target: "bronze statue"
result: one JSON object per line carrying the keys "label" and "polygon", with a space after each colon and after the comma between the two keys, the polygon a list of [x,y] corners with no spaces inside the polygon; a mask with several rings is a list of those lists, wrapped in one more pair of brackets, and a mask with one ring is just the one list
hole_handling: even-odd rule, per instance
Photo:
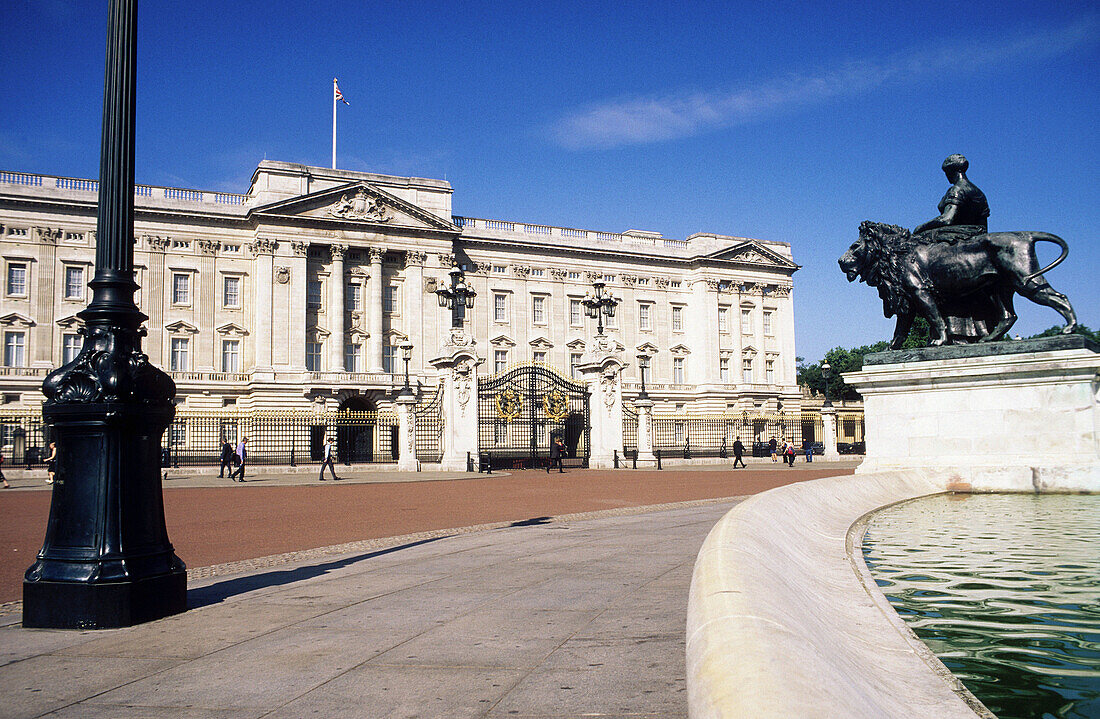
{"label": "bronze statue", "polygon": [[[930,326],[933,346],[962,342],[993,341],[1004,337],[1017,319],[1013,306],[1014,295],[1018,293],[1039,304],[1051,306],[1067,320],[1062,332],[1070,335],[1077,326],[1074,310],[1065,296],[1055,291],[1042,275],[1062,262],[1069,253],[1065,241],[1050,233],[1028,231],[988,233],[986,222],[990,209],[983,193],[966,178],[967,161],[962,155],[950,155],[942,166],[952,186],[939,204],[940,216],[917,227],[913,233],[899,226],[866,221],[860,224],[859,238],[838,261],[849,282],[859,279],[878,289],[886,317],[898,315],[891,348],[901,348],[916,314],[925,318]],[[1035,242],[1047,241],[1060,245],[1061,255],[1049,265],[1040,269],[1035,252]]]}

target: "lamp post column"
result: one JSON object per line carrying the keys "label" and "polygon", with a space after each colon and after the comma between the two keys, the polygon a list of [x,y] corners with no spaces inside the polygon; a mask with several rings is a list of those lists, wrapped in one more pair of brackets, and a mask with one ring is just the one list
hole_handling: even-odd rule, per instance
{"label": "lamp post column", "polygon": [[174,416],[175,385],[165,373],[151,364],[141,348],[144,316],[134,303],[133,222],[136,73],[136,0],[110,0],[109,9],[95,267],[90,305],[77,315],[85,322],[83,347],[76,359],[50,373],[43,383],[43,415],[57,452],[55,479],[44,544],[34,564],[25,573],[23,589],[23,623],[26,627],[91,629],[129,626],[186,610],[186,573],[169,540],[164,517],[159,460],[162,434]]}

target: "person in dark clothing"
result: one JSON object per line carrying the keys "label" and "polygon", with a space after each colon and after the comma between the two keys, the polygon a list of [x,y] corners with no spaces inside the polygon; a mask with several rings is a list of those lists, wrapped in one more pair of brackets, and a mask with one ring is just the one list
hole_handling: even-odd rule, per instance
{"label": "person in dark clothing", "polygon": [[227,469],[231,475],[234,470],[233,465],[234,449],[232,445],[227,439],[223,438],[220,457],[220,461],[219,478],[223,478]]}
{"label": "person in dark clothing", "polygon": [[341,478],[335,475],[334,467],[334,463],[336,456],[336,450],[331,437],[325,440],[323,462],[320,468],[319,481],[326,481],[323,475],[325,467],[328,467],[333,480],[338,482]]}
{"label": "person in dark clothing", "polygon": [[560,437],[556,437],[551,441],[550,452],[550,463],[547,468],[547,474],[551,471],[554,466],[558,466],[559,473],[563,473],[563,455],[566,449],[563,441]]}
{"label": "person in dark clothing", "polygon": [[812,463],[813,459],[813,441],[808,439],[804,441],[804,450],[806,457],[806,463]]}
{"label": "person in dark clothing", "polygon": [[769,440],[768,445],[769,452],[773,463],[777,462],[777,452],[778,444],[776,438],[774,437]]}
{"label": "person in dark clothing", "polygon": [[793,442],[789,443],[785,442],[784,457],[784,462],[790,467],[794,466],[796,454]]}
{"label": "person in dark clothing", "polygon": [[734,458],[735,460],[733,466],[735,469],[740,462],[742,468],[746,467],[743,457],[745,447],[739,438],[733,443]]}
{"label": "person in dark clothing", "polygon": [[236,481],[245,482],[245,469],[247,458],[247,444],[248,438],[244,437],[237,446],[234,461],[238,463],[237,469],[228,476],[232,479],[236,476]]}

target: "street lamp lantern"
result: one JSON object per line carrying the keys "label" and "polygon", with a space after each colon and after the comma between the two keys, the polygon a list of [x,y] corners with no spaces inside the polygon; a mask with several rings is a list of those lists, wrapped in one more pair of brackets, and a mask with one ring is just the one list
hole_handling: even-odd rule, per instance
{"label": "street lamp lantern", "polygon": [[409,376],[409,363],[412,356],[413,344],[407,340],[400,344],[405,371],[403,394],[412,394]]}
{"label": "street lamp lantern", "polygon": [[464,320],[465,310],[473,308],[477,292],[465,282],[463,268],[455,266],[449,273],[451,279],[450,286],[437,289],[436,292],[440,307],[452,309],[452,328],[461,328]]}
{"label": "street lamp lantern", "polygon": [[588,317],[597,319],[597,334],[602,335],[604,330],[603,317],[613,317],[616,305],[621,301],[608,293],[604,293],[605,283],[596,281],[593,285],[593,292],[586,294],[582,302]]}
{"label": "street lamp lantern", "polygon": [[825,381],[825,397],[822,407],[832,407],[828,392],[829,390],[829,380],[832,375],[833,370],[827,361],[823,361],[821,367],[822,375]]}
{"label": "street lamp lantern", "polygon": [[637,399],[642,400],[648,400],[649,397],[646,391],[645,383],[646,369],[648,369],[650,357],[645,353],[639,353],[637,357],[640,374],[641,384],[641,388]]}

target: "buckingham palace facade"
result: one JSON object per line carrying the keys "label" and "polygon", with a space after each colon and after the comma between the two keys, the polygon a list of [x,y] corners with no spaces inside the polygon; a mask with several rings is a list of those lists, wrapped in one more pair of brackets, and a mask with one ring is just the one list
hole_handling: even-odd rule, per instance
{"label": "buckingham palace facade", "polygon": [[[573,375],[597,327],[581,303],[596,281],[621,300],[605,331],[628,364],[622,385],[627,401],[640,390],[636,354],[652,356],[645,380],[657,412],[798,411],[791,279],[796,270],[789,244],[706,233],[673,240],[649,231],[606,232],[452,215],[452,187],[445,181],[373,174],[266,161],[258,165],[245,195],[138,185],[135,192],[135,259],[138,305],[148,317],[145,352],[174,378],[181,409],[381,409],[404,382],[403,342],[414,346],[408,368],[414,383],[425,389],[438,382],[429,361],[447,338],[452,318],[434,295],[457,265],[478,295],[464,322],[484,361],[478,371],[488,375],[518,363],[541,363]],[[45,373],[76,356],[81,346],[79,311],[86,307],[93,268],[98,184],[95,180],[0,171],[0,246],[4,263],[0,318],[3,347],[0,388],[5,406],[39,407]]]}

